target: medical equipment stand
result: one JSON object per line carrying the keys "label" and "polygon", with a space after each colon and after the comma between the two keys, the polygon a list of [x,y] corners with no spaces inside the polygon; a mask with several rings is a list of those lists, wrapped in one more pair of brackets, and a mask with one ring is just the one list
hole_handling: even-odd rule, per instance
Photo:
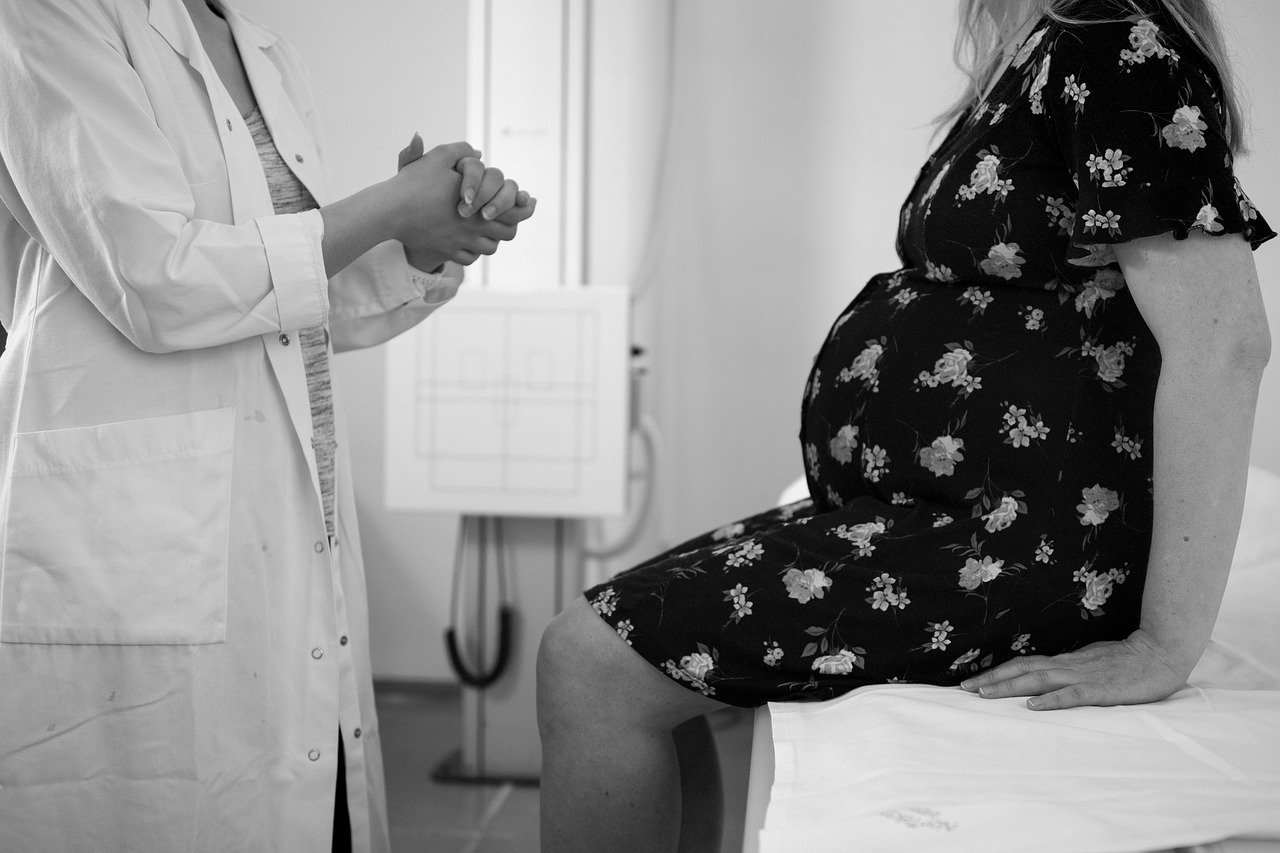
{"label": "medical equipment stand", "polygon": [[[437,768],[432,777],[443,782],[538,784],[541,756],[536,717],[536,659],[541,633],[563,606],[583,589],[583,522],[565,519],[463,517],[458,547],[475,556],[475,590],[469,634],[457,641],[468,668],[478,675],[494,665],[498,652],[493,625],[503,603],[511,607],[506,668],[491,684],[483,687],[462,687],[462,748]],[[493,596],[494,579],[506,568],[506,595]],[[503,555],[485,544],[485,530],[502,531],[496,542]],[[512,553],[519,553],[519,565],[513,565]]]}

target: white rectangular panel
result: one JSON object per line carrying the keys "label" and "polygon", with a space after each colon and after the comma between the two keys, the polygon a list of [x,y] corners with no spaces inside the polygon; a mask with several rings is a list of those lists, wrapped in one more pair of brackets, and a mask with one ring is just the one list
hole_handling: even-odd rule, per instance
{"label": "white rectangular panel", "polygon": [[597,286],[559,290],[515,291],[462,289],[452,303],[426,322],[388,344],[386,499],[389,509],[448,511],[482,515],[569,517],[615,515],[625,511],[629,410],[629,299],[625,287]]}

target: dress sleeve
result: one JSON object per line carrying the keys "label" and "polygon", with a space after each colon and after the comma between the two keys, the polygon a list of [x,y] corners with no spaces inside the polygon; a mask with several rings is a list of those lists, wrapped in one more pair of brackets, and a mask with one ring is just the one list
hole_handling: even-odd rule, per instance
{"label": "dress sleeve", "polygon": [[1215,72],[1198,52],[1161,20],[1139,19],[1063,27],[1050,49],[1049,73],[1044,94],[1046,119],[1072,172],[1078,195],[1069,261],[1094,266],[1111,255],[1105,245],[1169,232],[1184,240],[1193,228],[1212,235],[1242,234],[1254,248],[1275,235],[1245,194],[1233,172],[1232,155],[1224,132],[1225,118]]}

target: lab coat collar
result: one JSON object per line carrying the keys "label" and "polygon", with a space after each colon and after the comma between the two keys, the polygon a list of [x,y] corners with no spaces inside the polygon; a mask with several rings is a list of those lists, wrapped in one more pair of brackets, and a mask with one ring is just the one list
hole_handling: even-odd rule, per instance
{"label": "lab coat collar", "polygon": [[[220,0],[208,0],[212,5],[228,22],[259,106],[270,127],[278,105],[281,89],[281,77],[279,69],[262,54],[278,42],[277,34],[255,24]],[[200,41],[199,36],[182,0],[149,0],[148,22],[169,44],[173,50],[184,57],[205,81],[206,90],[212,92],[218,84],[217,76]]]}

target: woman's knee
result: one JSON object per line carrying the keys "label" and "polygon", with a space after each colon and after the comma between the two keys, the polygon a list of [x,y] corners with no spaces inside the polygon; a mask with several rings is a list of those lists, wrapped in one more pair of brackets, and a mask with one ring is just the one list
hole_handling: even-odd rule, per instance
{"label": "woman's knee", "polygon": [[719,703],[696,694],[674,683],[634,650],[594,611],[585,599],[578,599],[557,616],[543,634],[538,660],[538,711],[543,730],[560,722],[584,723],[594,719],[643,727],[671,728],[687,719],[724,706]]}

